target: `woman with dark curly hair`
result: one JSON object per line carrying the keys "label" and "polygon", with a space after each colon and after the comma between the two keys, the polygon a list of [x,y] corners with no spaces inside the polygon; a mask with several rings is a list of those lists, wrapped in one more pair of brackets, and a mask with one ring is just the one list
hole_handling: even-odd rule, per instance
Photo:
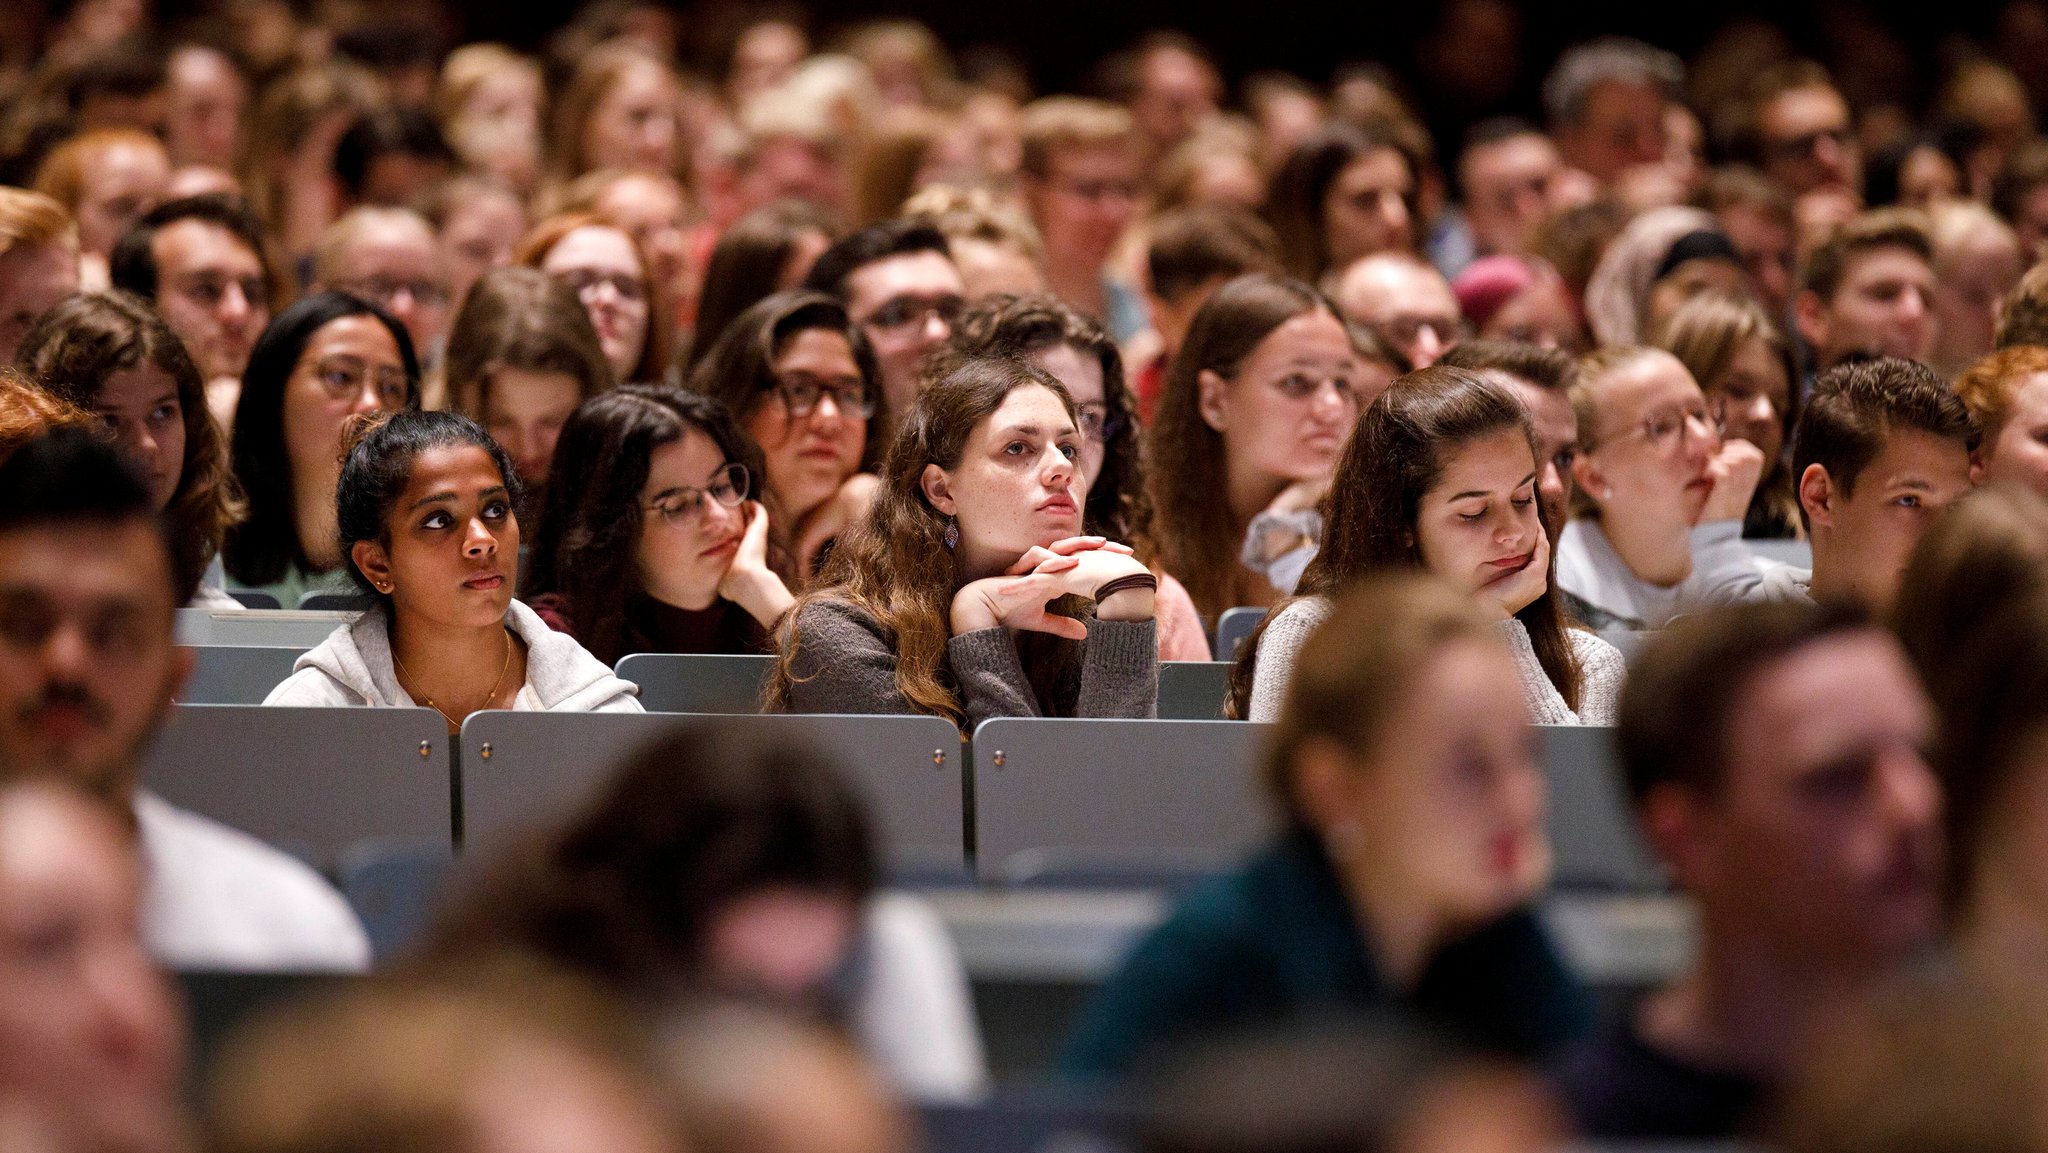
{"label": "woman with dark curly hair", "polygon": [[1047,294],[1003,295],[983,299],[956,322],[950,348],[960,356],[1013,356],[1037,366],[1062,382],[1073,399],[1083,440],[1078,461],[1085,533],[1131,544],[1160,580],[1156,603],[1160,660],[1208,661],[1211,654],[1201,619],[1183,585],[1157,567],[1151,532],[1151,504],[1144,488],[1141,435],[1119,348],[1101,325]]}
{"label": "woman with dark curly hair", "polygon": [[181,341],[145,302],[126,293],[115,291],[70,297],[49,311],[27,335],[17,353],[17,364],[55,395],[101,417],[148,486],[154,504],[168,522],[174,543],[178,597],[210,607],[240,607],[222,591],[223,575],[213,566],[228,528],[243,518],[244,508],[223,435],[210,416],[200,373]]}

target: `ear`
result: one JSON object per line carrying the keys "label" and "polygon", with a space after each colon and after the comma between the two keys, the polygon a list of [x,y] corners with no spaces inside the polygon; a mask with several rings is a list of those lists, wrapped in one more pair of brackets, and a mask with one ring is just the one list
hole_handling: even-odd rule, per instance
{"label": "ear", "polygon": [[1294,803],[1300,817],[1319,833],[1356,819],[1356,770],[1353,757],[1339,744],[1326,738],[1314,738],[1307,741],[1296,751],[1291,768]]}
{"label": "ear", "polygon": [[1833,489],[1832,481],[1823,465],[1817,463],[1809,465],[1800,476],[1797,491],[1799,502],[1806,512],[1810,524],[1814,527],[1834,527],[1832,507]]}
{"label": "ear", "polygon": [[1981,487],[1985,482],[1986,474],[1986,445],[1980,444],[1979,448],[1971,453],[1968,475],[1971,488]]}
{"label": "ear", "polygon": [[1607,488],[1604,475],[1593,452],[1581,450],[1574,458],[1571,467],[1572,478],[1575,488],[1597,499],[1600,493]]}
{"label": "ear", "polygon": [[1203,421],[1220,434],[1228,428],[1229,402],[1229,383],[1219,374],[1211,370],[1202,370],[1198,375],[1198,409]]}
{"label": "ear", "polygon": [[1828,342],[1829,325],[1825,307],[1820,297],[1811,291],[1801,291],[1796,295],[1794,309],[1796,325],[1808,344],[1816,348],[1825,346]]}
{"label": "ear", "polygon": [[373,541],[357,541],[351,547],[350,555],[356,566],[374,586],[384,589],[393,583],[388,552],[381,543]]}
{"label": "ear", "polygon": [[1666,782],[1652,788],[1639,805],[1638,818],[1639,826],[1653,854],[1666,868],[1680,891],[1688,891],[1716,871],[1715,854],[1707,828],[1707,814],[1704,800],[1692,787]]}
{"label": "ear", "polygon": [[919,479],[919,484],[928,502],[940,513],[947,516],[957,515],[957,504],[950,491],[950,480],[945,471],[935,464],[927,464]]}

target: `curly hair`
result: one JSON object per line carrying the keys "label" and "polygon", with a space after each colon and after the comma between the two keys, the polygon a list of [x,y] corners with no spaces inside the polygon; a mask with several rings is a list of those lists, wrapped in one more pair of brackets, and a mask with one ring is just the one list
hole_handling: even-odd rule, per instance
{"label": "curly hair", "polygon": [[230,527],[242,521],[247,509],[231,466],[224,436],[210,414],[200,373],[180,340],[143,300],[125,292],[110,291],[70,297],[50,310],[27,335],[17,352],[17,365],[57,396],[83,409],[92,410],[98,390],[116,373],[147,365],[170,377],[177,391],[184,436],[184,457],[177,487],[163,511],[175,544],[173,563],[181,603],[191,600]]}

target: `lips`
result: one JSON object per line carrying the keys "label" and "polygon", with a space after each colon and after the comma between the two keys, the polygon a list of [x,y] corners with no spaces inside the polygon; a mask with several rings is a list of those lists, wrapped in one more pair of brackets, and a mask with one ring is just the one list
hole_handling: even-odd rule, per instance
{"label": "lips", "polygon": [[699,555],[703,557],[726,554],[736,551],[740,539],[735,535],[702,550]]}
{"label": "lips", "polygon": [[1485,569],[1490,572],[1489,583],[1507,578],[1523,571],[1533,562],[1536,552],[1532,551],[1499,560],[1486,562]]}
{"label": "lips", "polygon": [[1076,512],[1078,507],[1071,497],[1064,494],[1059,494],[1045,500],[1038,506],[1037,511],[1062,515],[1070,515]]}
{"label": "lips", "polygon": [[464,587],[479,591],[491,591],[501,588],[505,582],[505,577],[501,574],[493,572],[476,574],[464,581]]}

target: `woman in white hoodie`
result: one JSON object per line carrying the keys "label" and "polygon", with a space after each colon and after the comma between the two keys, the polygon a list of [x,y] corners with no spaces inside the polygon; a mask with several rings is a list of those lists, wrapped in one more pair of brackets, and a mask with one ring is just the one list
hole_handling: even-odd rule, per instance
{"label": "woman in white hoodie", "polygon": [[293,675],[273,691],[265,704],[295,706],[428,706],[441,714],[453,734],[470,713],[488,709],[640,712],[636,687],[620,679],[569,636],[550,629],[530,608],[513,599],[520,537],[517,476],[506,453],[473,421],[456,413],[408,411],[353,427],[336,494],[340,544],[350,576],[372,596],[375,606],[297,661]]}

